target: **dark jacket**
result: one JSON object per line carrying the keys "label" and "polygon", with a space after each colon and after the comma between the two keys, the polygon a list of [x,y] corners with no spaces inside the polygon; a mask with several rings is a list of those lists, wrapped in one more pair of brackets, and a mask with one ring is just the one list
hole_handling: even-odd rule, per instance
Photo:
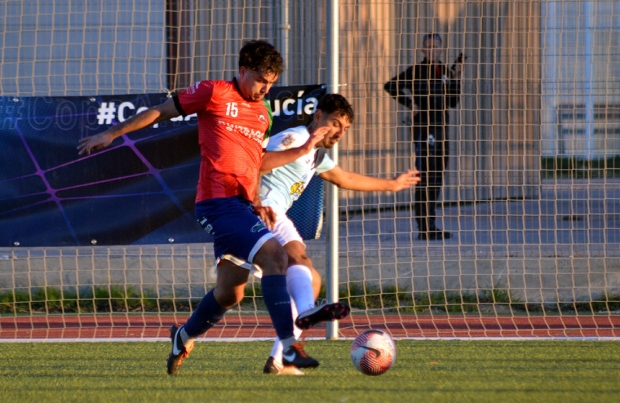
{"label": "dark jacket", "polygon": [[413,119],[413,126],[428,125],[445,125],[449,124],[448,109],[456,106],[460,100],[461,86],[460,79],[452,79],[445,65],[432,64],[425,58],[421,63],[410,67],[397,76],[393,78],[384,85],[384,89],[401,104],[409,109],[413,108],[412,97],[420,111]]}

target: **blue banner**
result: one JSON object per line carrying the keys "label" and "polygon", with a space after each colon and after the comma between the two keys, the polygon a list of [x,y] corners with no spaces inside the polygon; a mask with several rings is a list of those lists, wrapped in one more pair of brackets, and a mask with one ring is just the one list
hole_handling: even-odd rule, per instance
{"label": "blue banner", "polygon": [[[83,97],[40,97],[22,98],[0,97],[0,246],[59,246],[188,243],[210,241],[194,220],[194,203],[200,160],[196,116],[180,117],[118,138],[107,148],[88,156],[78,156],[76,148],[81,138],[97,134],[147,108],[165,102],[166,94]],[[319,99],[325,91],[322,85],[271,88],[269,98],[274,114],[274,133],[284,129],[308,123]]]}

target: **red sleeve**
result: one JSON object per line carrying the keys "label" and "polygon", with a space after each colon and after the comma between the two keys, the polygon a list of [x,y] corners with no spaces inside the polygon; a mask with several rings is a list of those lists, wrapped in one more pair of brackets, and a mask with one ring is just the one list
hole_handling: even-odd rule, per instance
{"label": "red sleeve", "polygon": [[180,111],[185,116],[204,111],[211,100],[214,89],[214,81],[210,80],[206,80],[195,83],[177,95],[179,106],[183,109]]}

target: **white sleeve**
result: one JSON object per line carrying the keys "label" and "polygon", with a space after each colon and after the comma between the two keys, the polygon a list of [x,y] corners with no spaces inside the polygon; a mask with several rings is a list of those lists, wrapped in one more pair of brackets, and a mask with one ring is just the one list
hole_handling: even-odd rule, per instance
{"label": "white sleeve", "polygon": [[333,160],[328,156],[330,155],[325,154],[323,160],[316,168],[316,173],[317,175],[327,171],[331,170],[336,167],[336,165]]}
{"label": "white sleeve", "polygon": [[291,129],[287,129],[276,134],[270,137],[266,147],[265,146],[266,151],[280,151],[303,145],[307,140],[309,136],[308,135],[304,136],[296,127]]}

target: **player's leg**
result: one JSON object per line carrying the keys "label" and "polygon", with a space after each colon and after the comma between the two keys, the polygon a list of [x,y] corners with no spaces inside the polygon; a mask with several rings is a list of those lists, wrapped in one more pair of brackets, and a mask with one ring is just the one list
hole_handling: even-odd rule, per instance
{"label": "player's leg", "polygon": [[[214,236],[215,255],[222,261],[234,262],[236,270],[243,271],[243,280],[246,281],[251,269],[260,268],[263,300],[268,310],[278,337],[283,341],[286,350],[283,356],[283,362],[301,368],[318,366],[319,362],[308,356],[295,336],[290,296],[286,288],[286,270],[288,263],[288,258],[283,248],[273,235],[253,212],[250,203],[236,198],[231,200],[213,201],[202,203],[198,206],[202,217],[198,220],[205,230]],[[217,287],[218,292],[216,296],[224,306],[238,302],[243,297],[243,290],[234,288],[234,282],[226,287]],[[221,290],[228,292],[220,295]]]}
{"label": "player's leg", "polygon": [[[264,274],[262,281],[263,297],[278,335],[291,351],[287,356],[294,365],[302,367],[317,366],[318,362],[305,354],[301,345],[297,345],[293,330],[293,319],[290,307],[290,297],[286,289],[285,271],[288,261],[286,252],[262,222],[254,213],[250,203],[240,198],[233,198],[209,200],[196,205],[196,217],[203,229],[214,237],[214,250],[217,258],[227,255],[232,255],[257,264],[263,268]],[[224,259],[220,259],[217,286],[204,297],[200,306],[185,326],[171,329],[173,348],[168,360],[168,372],[174,374],[191,349],[191,341],[219,321],[226,311],[243,297],[243,291],[249,272]],[[184,348],[187,341],[189,348]]]}
{"label": "player's leg", "polygon": [[[331,303],[315,307],[314,301],[318,298],[321,286],[321,278],[318,272],[314,269],[311,259],[307,256],[305,245],[299,241],[291,241],[285,244],[285,249],[289,255],[289,267],[287,271],[287,286],[292,299],[293,314],[296,318],[295,335],[297,339],[301,336],[302,328],[307,329],[320,322],[338,320],[347,316],[350,311],[349,306],[343,303]],[[269,357],[264,368],[264,373],[286,375],[304,375],[296,371],[292,370],[283,365],[281,360],[283,349],[282,343],[276,338]],[[303,306],[307,308],[302,315],[297,315],[297,306]]]}
{"label": "player's leg", "polygon": [[278,218],[274,226],[273,233],[277,240],[283,245],[288,257],[288,268],[286,274],[288,290],[300,314],[296,319],[296,325],[302,329],[307,329],[320,322],[341,319],[348,315],[350,310],[348,305],[340,303],[327,304],[319,308],[315,308],[315,302],[318,296],[321,284],[320,276],[314,268],[311,260],[306,252],[306,247],[293,222],[286,216],[285,212],[274,210]]}
{"label": "player's leg", "polygon": [[[264,367],[263,372],[267,374],[290,375],[303,375],[305,374],[295,367],[284,365],[282,361],[283,347],[279,337],[276,337],[270,356]],[[273,231],[275,237],[281,245],[285,244],[291,239],[297,239],[301,240],[294,226],[287,217],[285,212],[274,209],[277,219]],[[295,299],[291,294],[291,311],[294,319],[298,313]],[[294,326],[294,335],[297,340],[301,336],[302,330]],[[286,282],[289,293],[291,293],[289,271],[287,268]],[[310,283],[309,288],[312,289],[312,283]],[[315,298],[311,298],[311,304]],[[305,302],[301,302],[307,304],[307,297]]]}
{"label": "player's leg", "polygon": [[[310,259],[307,255],[305,245],[294,224],[287,216],[286,212],[274,207],[274,211],[277,218],[272,231],[274,236],[280,244],[284,246],[288,261],[287,265],[286,276],[288,291],[294,301],[299,313],[313,307],[320,288],[320,277],[312,267],[312,263]],[[315,280],[318,280],[318,284],[314,284]]]}
{"label": "player's leg", "polygon": [[438,228],[436,222],[436,206],[443,184],[443,178],[447,160],[447,145],[444,134],[444,128],[441,126],[431,126],[431,132],[436,140],[429,148],[427,159],[427,206],[428,230],[427,239],[432,240],[439,240],[451,238],[451,234]]}
{"label": "player's leg", "polygon": [[[321,321],[340,319],[346,316],[350,310],[348,305],[339,303],[326,305],[315,311],[315,302],[318,297],[321,286],[321,279],[319,274],[314,268],[311,260],[306,253],[306,247],[292,222],[284,214],[276,212],[278,217],[274,230],[274,235],[280,243],[283,243],[289,259],[289,265],[286,276],[288,290],[293,301],[292,305],[294,317],[298,319],[297,310],[306,312],[306,316],[301,318],[302,327],[308,328]],[[265,373],[276,373],[284,375],[300,375],[300,373],[288,370],[281,362],[283,347],[279,339],[276,339],[269,358],[264,368]],[[300,337],[302,330],[299,326],[295,326],[295,334],[296,338]]]}
{"label": "player's leg", "polygon": [[[277,218],[273,231],[275,238],[283,245],[287,253],[289,266],[286,273],[287,287],[292,300],[292,308],[293,316],[297,318],[297,311],[301,305],[306,310],[314,308],[314,302],[318,296],[321,285],[321,277],[313,267],[312,262],[306,253],[306,249],[302,239],[294,225],[283,211],[275,210]],[[264,368],[264,372],[271,374],[301,375],[302,373],[287,370],[281,361],[283,347],[278,337],[272,349],[270,356]],[[297,339],[301,336],[302,330],[296,325],[294,331]]]}
{"label": "player's leg", "polygon": [[315,367],[319,365],[318,361],[308,356],[303,349],[302,344],[297,342],[294,332],[294,326],[291,305],[291,298],[287,290],[286,279],[286,270],[288,263],[288,258],[284,249],[275,238],[271,238],[262,245],[254,257],[250,257],[249,261],[260,266],[264,272],[261,281],[263,300],[268,310],[278,337],[282,342],[284,351],[283,356],[283,365],[293,365],[299,368]]}
{"label": "player's leg", "polygon": [[249,271],[241,268],[226,260],[222,259],[218,261],[216,287],[210,290],[203,298],[196,309],[184,325],[174,325],[171,329],[172,350],[167,361],[167,369],[169,374],[173,375],[177,373],[184,359],[188,357],[193,348],[195,339],[205,333],[222,319],[226,311],[243,299],[245,287],[248,279]]}
{"label": "player's leg", "polygon": [[316,307],[315,303],[321,284],[319,275],[314,268],[311,260],[307,255],[305,246],[302,242],[296,241],[291,241],[284,246],[289,256],[289,267],[287,271],[287,281],[289,292],[294,300],[300,312],[295,321],[296,326],[302,329],[308,329],[320,322],[330,321],[342,319],[349,314],[350,310],[349,305],[339,302],[326,304]]}
{"label": "player's leg", "polygon": [[413,130],[415,154],[416,158],[416,167],[420,173],[421,181],[416,185],[414,193],[414,206],[415,218],[418,225],[418,238],[422,240],[427,239],[429,226],[428,207],[428,178],[429,174],[428,169],[428,129],[425,127],[414,127]]}
{"label": "player's leg", "polygon": [[[290,294],[294,301],[299,312],[314,308],[316,299],[318,295],[315,291],[314,283],[317,279],[312,275],[317,271],[312,266],[312,260],[307,256],[305,245],[296,239],[285,244],[284,247],[289,258],[289,264],[286,275],[287,279],[287,286]],[[319,281],[318,288],[320,291],[320,276],[316,273]]]}
{"label": "player's leg", "polygon": [[[283,347],[278,336],[276,338],[269,357],[263,368],[263,373],[268,374],[301,376],[306,375],[301,370],[294,366],[288,365],[284,365],[282,362]],[[294,331],[295,338],[297,339],[301,338],[302,330],[295,326]],[[291,298],[291,306],[293,317],[296,317],[298,313],[294,302]]]}
{"label": "player's leg", "polygon": [[[287,286],[291,299],[291,305],[293,316],[296,319],[298,312],[298,306],[306,307],[306,309],[314,307],[314,302],[318,294],[318,290],[315,296],[312,278],[310,274],[310,269],[306,266],[295,264],[296,260],[289,255],[289,266],[287,270],[286,278]],[[263,372],[268,374],[291,375],[304,375],[282,364],[283,345],[279,338],[276,338],[270,356],[265,365]],[[288,234],[281,219],[279,218],[274,229],[274,234],[280,242],[284,242],[284,239],[288,239],[297,234],[291,222],[291,224],[294,234]],[[295,325],[294,330],[295,336],[298,340],[303,331]],[[303,245],[297,241],[292,241],[285,244],[285,249],[288,253],[291,244]],[[320,276],[316,273],[319,280],[318,288],[320,291]],[[311,263],[308,258],[306,264]],[[282,214],[277,217],[283,217]]]}

